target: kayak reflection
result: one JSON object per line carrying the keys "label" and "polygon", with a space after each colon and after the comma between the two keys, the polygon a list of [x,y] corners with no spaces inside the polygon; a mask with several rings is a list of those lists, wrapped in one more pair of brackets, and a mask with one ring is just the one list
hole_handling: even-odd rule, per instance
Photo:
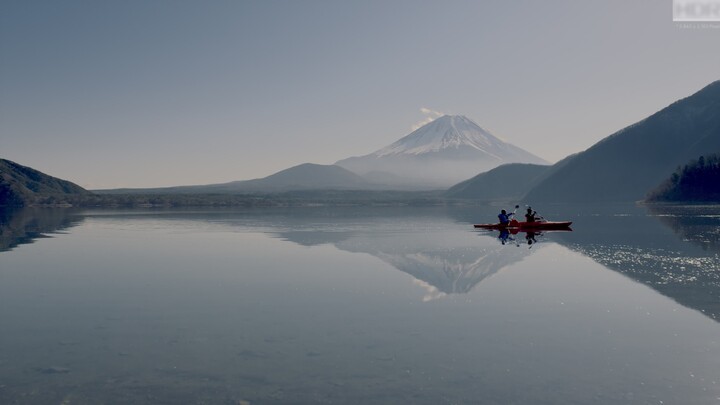
{"label": "kayak reflection", "polygon": [[530,250],[538,241],[539,236],[541,241],[544,235],[549,232],[572,232],[570,228],[540,231],[526,230],[522,230],[518,228],[504,228],[499,230],[498,239],[502,245],[510,244],[514,244],[518,247],[522,244],[527,245]]}

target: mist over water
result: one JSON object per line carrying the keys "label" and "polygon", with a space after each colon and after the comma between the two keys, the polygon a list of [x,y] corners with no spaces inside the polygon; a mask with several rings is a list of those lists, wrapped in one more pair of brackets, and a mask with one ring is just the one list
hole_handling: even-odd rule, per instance
{"label": "mist over water", "polygon": [[0,323],[0,404],[162,403],[498,403],[668,403],[703,404],[720,402],[719,245],[717,207],[654,208],[618,206],[534,208],[551,220],[573,220],[573,232],[517,233],[502,243],[497,232],[475,231],[472,223],[493,221],[501,206],[453,208],[309,208],[254,210],[19,211],[0,215]]}

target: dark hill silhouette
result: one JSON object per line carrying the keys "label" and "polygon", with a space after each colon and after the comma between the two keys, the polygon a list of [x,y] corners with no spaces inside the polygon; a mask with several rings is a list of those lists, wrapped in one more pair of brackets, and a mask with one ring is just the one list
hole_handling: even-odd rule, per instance
{"label": "dark hill silhouette", "polygon": [[73,197],[90,194],[87,190],[71,182],[53,177],[36,170],[5,159],[0,159],[0,206],[25,206],[39,204],[63,204]]}
{"label": "dark hill silhouette", "polygon": [[691,96],[676,102],[651,116],[604,139],[585,151],[577,154],[555,165],[544,180],[535,185],[527,194],[524,200],[536,202],[592,202],[635,201],[643,199],[647,192],[669,176],[677,167],[700,155],[720,151],[720,81],[716,81]]}
{"label": "dark hill silhouette", "polygon": [[535,184],[538,180],[550,167],[546,165],[512,163],[500,166],[487,172],[478,175],[468,180],[459,183],[447,190],[445,196],[449,198],[472,199],[489,201],[508,200],[517,200],[525,194],[531,185]]}
{"label": "dark hill silhouette", "polygon": [[266,177],[258,179],[217,184],[190,186],[182,186],[161,188],[96,190],[96,192],[104,194],[126,194],[130,193],[161,194],[212,194],[216,193],[223,194],[265,192],[274,192],[312,190],[342,190],[375,189],[379,187],[354,173],[337,165],[324,165],[305,163],[281,171]]}

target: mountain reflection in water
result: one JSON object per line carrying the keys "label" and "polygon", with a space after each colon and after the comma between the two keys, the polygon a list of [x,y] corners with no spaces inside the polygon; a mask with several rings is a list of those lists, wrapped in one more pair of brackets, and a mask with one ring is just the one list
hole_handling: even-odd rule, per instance
{"label": "mountain reflection in water", "polygon": [[[574,232],[551,232],[535,235],[536,244],[527,245],[527,234],[519,233],[503,245],[498,232],[478,232],[471,225],[495,216],[498,206],[459,208],[328,208],[245,210],[95,210],[77,216],[69,210],[40,219],[26,213],[5,217],[0,231],[16,245],[63,229],[51,239],[0,253],[2,335],[0,343],[0,404],[147,403],[403,403],[426,404],[451,403],[661,403],[706,404],[719,397],[717,373],[720,357],[717,322],[660,295],[657,291],[710,315],[710,303],[682,299],[718,289],[691,279],[677,284],[683,289],[667,289],[668,284],[646,283],[640,277],[652,272],[647,263],[628,267],[624,251],[689,260],[714,260],[707,247],[679,236],[661,218],[641,207],[587,207],[584,212],[561,206],[543,216],[575,221]],[[615,263],[602,267],[588,258]]]}
{"label": "mountain reflection in water", "polygon": [[720,219],[718,206],[615,206],[611,207],[596,207],[579,217],[577,229],[584,229],[571,237],[560,235],[557,239],[559,243],[591,258],[609,269],[614,270],[648,286],[683,305],[697,310],[715,320],[720,320],[720,265],[719,248]]}
{"label": "mountain reflection in water", "polygon": [[17,208],[0,208],[0,252],[7,251],[12,249],[22,244],[28,244],[39,238],[50,237],[49,235],[77,225],[82,221],[82,217],[77,215],[76,211],[65,209]]}
{"label": "mountain reflection in water", "polygon": [[660,221],[668,226],[679,236],[684,240],[688,241],[695,245],[700,247],[705,251],[713,253],[720,253],[720,206],[706,206],[702,205],[692,206],[660,205],[650,205],[649,210],[650,214],[660,219]]}
{"label": "mountain reflection in water", "polygon": [[442,297],[447,294],[467,293],[483,280],[508,266],[525,258],[531,251],[524,249],[507,249],[491,237],[484,236],[479,238],[457,229],[438,229],[432,232],[384,232],[380,233],[359,231],[351,234],[347,233],[325,232],[321,238],[318,231],[308,231],[296,230],[276,233],[283,239],[304,245],[310,245],[318,241],[330,242],[339,249],[349,252],[370,254],[415,278],[418,284],[428,290],[425,300]]}
{"label": "mountain reflection in water", "polygon": [[[303,245],[330,243],[345,251],[370,254],[415,278],[428,292],[424,299],[434,299],[449,294],[467,293],[488,277],[523,259],[547,243],[558,243],[594,260],[607,268],[623,274],[690,308],[696,309],[714,320],[720,320],[720,260],[718,256],[720,235],[720,218],[718,206],[688,207],[645,207],[634,205],[603,205],[578,208],[561,206],[552,207],[556,211],[544,214],[552,218],[571,219],[575,221],[575,232],[542,232],[532,235],[526,232],[504,235],[500,232],[475,232],[469,226],[478,219],[476,210],[448,210],[445,214],[457,223],[467,225],[462,231],[442,229],[431,232],[388,232],[379,235],[375,232],[335,232],[330,229],[304,230],[300,228],[276,233],[279,237]],[[486,209],[483,213],[487,218],[493,212]],[[473,233],[478,233],[478,238],[468,237]]]}
{"label": "mountain reflection in water", "polygon": [[[495,207],[449,208],[338,208],[252,210],[243,212],[230,210],[141,211],[90,213],[84,215],[106,215],[117,219],[151,217],[155,220],[181,220],[198,227],[212,226],[263,232],[303,246],[330,244],[343,251],[369,254],[414,278],[416,284],[427,290],[424,300],[437,299],[449,294],[466,294],[484,280],[551,243],[558,243],[655,290],[685,306],[695,309],[716,320],[720,319],[720,211],[719,206],[665,206],[604,205],[583,207],[555,206],[542,214],[549,218],[574,220],[574,232],[544,232],[531,235],[523,232],[505,237],[500,232],[480,232],[472,229],[472,222],[495,216]],[[0,212],[0,252],[76,225],[83,221],[83,215],[71,210],[27,209]]]}

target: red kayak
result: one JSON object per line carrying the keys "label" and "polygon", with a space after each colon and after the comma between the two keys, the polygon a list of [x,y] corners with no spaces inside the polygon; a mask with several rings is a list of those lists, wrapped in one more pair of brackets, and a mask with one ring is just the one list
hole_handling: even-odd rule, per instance
{"label": "red kayak", "polygon": [[517,229],[540,230],[568,229],[572,223],[571,221],[564,221],[560,222],[552,221],[520,222],[512,219],[509,224],[505,225],[497,223],[493,224],[474,224],[474,228],[489,229]]}

